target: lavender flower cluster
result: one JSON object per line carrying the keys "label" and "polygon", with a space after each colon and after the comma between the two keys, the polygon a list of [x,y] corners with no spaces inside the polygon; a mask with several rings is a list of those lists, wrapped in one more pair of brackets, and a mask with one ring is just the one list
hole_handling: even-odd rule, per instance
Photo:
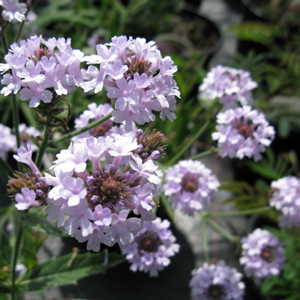
{"label": "lavender flower cluster", "polygon": [[280,211],[282,214],[279,218],[279,223],[280,227],[300,227],[300,181],[298,177],[292,176],[288,176],[280,179],[271,183],[271,189],[272,195],[270,201],[270,206],[275,207],[275,209]]}
{"label": "lavender flower cluster", "polygon": [[188,160],[186,161],[181,161],[174,166],[167,169],[166,172],[165,183],[163,187],[165,195],[169,197],[169,201],[171,202],[174,209],[179,208],[184,214],[193,215],[195,211],[199,211],[203,209],[203,205],[211,203],[217,191],[220,184],[216,176],[199,161]]}
{"label": "lavender flower cluster", "polygon": [[223,109],[235,108],[238,107],[238,101],[242,106],[247,105],[253,105],[254,100],[251,91],[258,86],[256,82],[251,79],[250,73],[244,70],[240,69],[231,68],[226,66],[218,65],[210,70],[210,71],[204,79],[203,82],[199,87],[199,91],[203,91],[207,94],[210,99],[214,99],[219,98],[219,102],[223,105]]}
{"label": "lavender flower cluster", "polygon": [[202,267],[193,271],[192,274],[192,278],[189,285],[190,285],[192,298],[194,300],[214,300],[218,299],[227,300],[242,300],[245,287],[244,283],[241,281],[242,277],[242,274],[238,273],[236,269],[226,266],[223,261],[220,261],[216,264],[204,263]]}
{"label": "lavender flower cluster", "polygon": [[270,126],[263,113],[260,113],[249,106],[245,106],[221,112],[217,116],[217,123],[220,124],[216,126],[217,131],[212,134],[213,140],[218,140],[218,145],[221,149],[219,154],[223,157],[228,156],[231,158],[235,157],[241,159],[245,157],[253,158],[256,162],[262,158],[261,153],[265,151],[265,147],[270,145],[275,136],[275,131],[273,126]]}
{"label": "lavender flower cluster", "polygon": [[242,238],[242,247],[243,251],[240,260],[240,264],[244,265],[245,271],[248,276],[254,276],[260,278],[267,278],[273,275],[278,275],[283,268],[285,259],[284,254],[285,251],[283,245],[278,238],[269,232],[269,231],[258,228],[253,232],[246,237]]}
{"label": "lavender flower cluster", "polygon": [[119,37],[113,37],[111,42],[105,45],[99,44],[96,47],[97,53],[83,58],[88,64],[99,64],[99,68],[92,66],[88,67],[86,75],[90,78],[81,85],[85,92],[92,91],[96,93],[102,90],[104,84],[108,86],[107,91],[107,97],[113,100],[113,106],[116,110],[113,113],[114,122],[120,123],[125,122],[125,127],[127,131],[132,130],[135,123],[142,125],[146,122],[152,121],[156,118],[152,111],[160,111],[160,116],[164,121],[165,117],[172,121],[177,117],[170,111],[176,108],[176,97],[180,97],[180,92],[172,75],[178,70],[169,56],[162,58],[161,54],[153,41],[148,42],[143,38],[129,39],[125,36]]}
{"label": "lavender flower cluster", "polygon": [[13,92],[15,94],[19,92],[21,100],[30,100],[29,107],[38,107],[41,101],[45,103],[50,103],[53,97],[54,92],[59,96],[68,94],[71,91],[83,81],[84,69],[80,70],[80,66],[81,60],[84,54],[79,50],[73,50],[71,46],[71,39],[58,38],[60,39],[51,38],[45,40],[41,36],[33,36],[29,39],[21,41],[19,46],[16,42],[12,44],[9,53],[4,56],[6,64],[0,64],[1,71],[7,71],[11,69],[12,74],[8,73],[4,74],[1,83],[6,86],[2,88],[1,93],[6,96]]}
{"label": "lavender flower cluster", "polygon": [[173,256],[179,251],[180,245],[175,243],[176,239],[169,229],[170,225],[170,222],[166,220],[162,221],[159,217],[155,219],[152,224],[145,222],[142,229],[137,234],[131,244],[122,251],[126,258],[131,264],[130,268],[134,273],[138,270],[146,273],[149,272],[150,276],[157,276],[159,271],[170,264],[170,260],[169,257]]}

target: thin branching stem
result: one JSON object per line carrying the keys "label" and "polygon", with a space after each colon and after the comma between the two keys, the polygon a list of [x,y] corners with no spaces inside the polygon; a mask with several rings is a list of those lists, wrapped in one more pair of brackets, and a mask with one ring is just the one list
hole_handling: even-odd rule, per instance
{"label": "thin branching stem", "polygon": [[112,115],[112,111],[111,113],[96,121],[83,128],[76,130],[70,133],[63,136],[52,141],[51,141],[50,145],[53,145],[62,142],[78,135],[92,129],[93,128],[109,119]]}

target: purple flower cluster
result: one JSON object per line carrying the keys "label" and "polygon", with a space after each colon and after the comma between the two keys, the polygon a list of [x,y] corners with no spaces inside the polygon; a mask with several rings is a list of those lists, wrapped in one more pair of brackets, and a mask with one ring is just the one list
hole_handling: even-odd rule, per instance
{"label": "purple flower cluster", "polygon": [[216,176],[199,161],[187,160],[185,161],[181,161],[176,165],[167,169],[166,172],[165,183],[163,187],[165,195],[169,197],[169,201],[171,202],[174,209],[179,208],[184,214],[193,215],[194,211],[199,211],[203,209],[203,205],[208,204],[212,201],[220,184]]}
{"label": "purple flower cluster", "polygon": [[126,130],[131,130],[135,123],[141,125],[154,120],[155,116],[152,111],[160,111],[160,117],[164,120],[166,117],[172,121],[177,117],[170,111],[176,109],[176,96],[179,97],[180,93],[172,75],[177,71],[177,67],[173,66],[173,62],[169,56],[162,58],[161,54],[153,41],[148,42],[143,38],[129,39],[125,36],[115,37],[107,45],[99,44],[96,47],[97,53],[83,58],[88,64],[99,64],[99,68],[92,65],[88,67],[86,74],[88,79],[81,85],[85,92],[92,91],[96,93],[102,90],[104,84],[108,86],[107,91],[107,97],[113,100],[115,110],[113,113],[114,122],[119,123],[125,122]]}
{"label": "purple flower cluster", "polygon": [[30,100],[29,107],[38,107],[41,101],[48,103],[52,101],[54,91],[58,95],[67,95],[75,86],[79,86],[83,81],[85,70],[80,70],[80,63],[84,54],[79,50],[73,50],[71,46],[71,39],[58,38],[60,39],[50,38],[46,41],[40,36],[35,35],[26,41],[22,40],[19,46],[16,42],[11,45],[9,53],[4,56],[6,64],[0,64],[0,70],[5,71],[11,69],[12,74],[8,73],[4,74],[1,83],[6,86],[2,88],[1,93],[6,96],[13,92],[15,94],[19,92],[21,100]]}
{"label": "purple flower cluster", "polygon": [[271,189],[272,195],[270,201],[270,206],[274,207],[278,210],[282,212],[282,214],[279,218],[279,225],[282,227],[300,227],[300,181],[298,177],[292,176],[287,176],[271,183]]}
{"label": "purple flower cluster", "polygon": [[[161,182],[158,173],[158,167],[150,157],[145,160],[139,155],[143,147],[139,144],[136,136],[128,134],[122,135],[116,134],[112,136],[101,136],[97,138],[91,136],[80,142],[74,143],[66,150],[62,150],[57,156],[54,167],[55,177],[45,173],[47,185],[54,186],[49,193],[47,202],[52,205],[46,208],[49,221],[58,217],[57,226],[63,226],[69,234],[75,234],[76,239],[80,242],[88,241],[87,250],[99,251],[101,243],[111,246],[118,242],[122,249],[132,242],[136,233],[142,228],[143,221],[152,221],[157,217],[151,210],[156,206],[155,201],[157,185]],[[130,212],[141,216],[140,218],[128,216]]]}
{"label": "purple flower cluster", "polygon": [[190,285],[192,298],[194,300],[243,300],[243,292],[245,288],[245,284],[241,281],[242,275],[235,268],[231,268],[225,265],[224,261],[220,261],[216,264],[210,264],[206,263],[200,268],[192,271],[192,278],[189,285]]}
{"label": "purple flower cluster", "polygon": [[37,167],[32,160],[32,151],[30,144],[27,144],[27,150],[23,145],[17,150],[17,154],[13,155],[16,161],[26,164],[30,168],[29,172],[24,174],[19,172],[15,173],[16,178],[10,178],[8,182],[9,187],[8,192],[13,195],[17,204],[14,206],[19,210],[26,210],[33,206],[39,206],[45,203],[48,192],[48,185],[43,177]]}
{"label": "purple flower cluster", "polygon": [[150,224],[144,221],[143,227],[138,233],[131,244],[121,252],[126,255],[126,259],[131,263],[130,270],[134,272],[139,271],[149,272],[150,276],[157,276],[159,271],[160,271],[171,263],[169,257],[173,256],[179,251],[180,245],[175,243],[176,239],[169,228],[170,226],[170,222],[166,220],[162,221],[159,217]]}
{"label": "purple flower cluster", "polygon": [[220,65],[219,65],[211,69],[211,70],[204,79],[202,83],[199,88],[200,91],[205,91],[210,99],[220,98],[220,103],[222,103],[225,110],[230,108],[234,108],[238,107],[238,101],[242,106],[247,105],[253,105],[253,99],[251,90],[257,87],[257,83],[252,80],[250,76],[250,73],[244,70],[232,68]]}
{"label": "purple flower cluster", "polygon": [[274,138],[275,134],[274,126],[270,126],[263,113],[259,113],[257,110],[253,109],[249,106],[245,106],[228,110],[224,112],[220,112],[217,116],[217,122],[216,131],[212,135],[213,140],[218,140],[218,145],[221,149],[220,153],[221,157],[229,156],[231,158],[237,157],[235,158],[243,159],[245,156],[251,158],[252,156],[256,162],[262,158],[261,153],[265,151],[265,146],[269,146]]}
{"label": "purple flower cluster", "polygon": [[248,276],[252,276],[260,278],[266,278],[272,275],[278,275],[283,268],[285,259],[284,253],[285,251],[283,245],[278,238],[269,232],[269,231],[258,228],[253,232],[246,237],[242,238],[242,247],[243,251],[240,260],[240,264],[244,265],[245,271]]}
{"label": "purple flower cluster", "polygon": [[2,0],[4,1],[0,1],[0,5],[2,6],[2,17],[6,20],[10,22],[15,20],[19,22],[21,22],[25,20],[25,14],[27,10],[27,7],[25,3],[19,3],[19,1],[17,0]]}

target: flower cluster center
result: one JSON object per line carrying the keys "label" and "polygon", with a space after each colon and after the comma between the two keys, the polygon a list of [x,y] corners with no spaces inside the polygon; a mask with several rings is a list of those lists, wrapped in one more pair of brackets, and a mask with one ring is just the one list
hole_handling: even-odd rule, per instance
{"label": "flower cluster center", "polygon": [[157,252],[158,250],[159,245],[163,244],[162,243],[159,237],[156,233],[152,232],[146,232],[146,233],[137,237],[136,241],[138,244],[138,248],[139,252]]}
{"label": "flower cluster center", "polygon": [[190,173],[188,172],[183,176],[181,184],[182,185],[182,189],[188,192],[194,193],[198,188],[199,186],[199,177],[202,175]]}
{"label": "flower cluster center", "polygon": [[253,130],[254,132],[253,126],[249,125],[251,124],[246,124],[242,123],[238,125],[236,129],[238,130],[239,134],[240,134],[246,138],[248,138],[249,137],[254,138],[253,135]]}
{"label": "flower cluster center", "polygon": [[265,246],[262,251],[261,254],[261,258],[267,262],[270,263],[276,259],[275,256],[275,251],[274,247],[269,246]]}
{"label": "flower cluster center", "polygon": [[127,76],[131,75],[131,78],[133,78],[135,73],[137,73],[141,76],[144,72],[145,73],[149,76],[153,73],[151,71],[152,63],[143,59],[138,59],[135,57],[133,57],[132,61],[127,60],[128,69],[127,72]]}
{"label": "flower cluster center", "polygon": [[108,207],[110,208],[123,206],[122,202],[130,190],[129,186],[126,184],[127,176],[123,174],[123,175],[120,174],[112,168],[109,168],[108,171],[101,172],[95,171],[92,176],[88,177],[87,181],[88,185],[87,191],[88,189],[87,199],[95,203],[100,203],[104,207]]}
{"label": "flower cluster center", "polygon": [[217,285],[211,285],[207,290],[207,297],[211,300],[220,300],[224,299],[225,293],[225,289],[223,285],[215,284]]}

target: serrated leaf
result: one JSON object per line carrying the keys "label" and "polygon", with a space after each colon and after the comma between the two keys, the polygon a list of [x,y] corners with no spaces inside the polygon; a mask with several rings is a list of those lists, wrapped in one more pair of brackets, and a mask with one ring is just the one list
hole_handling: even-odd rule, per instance
{"label": "serrated leaf", "polygon": [[22,292],[47,289],[53,286],[60,286],[68,284],[76,284],[80,279],[93,274],[102,273],[104,269],[113,267],[125,261],[125,257],[119,254],[113,253],[107,256],[107,252],[103,251],[100,253],[93,253],[77,254],[74,259],[74,252],[58,258],[53,258],[39,265],[27,273],[18,286],[18,290]]}
{"label": "serrated leaf", "polygon": [[42,233],[48,234],[52,234],[57,236],[68,237],[70,237],[69,236],[63,228],[59,228],[55,225],[50,222],[46,219],[46,216],[41,216],[36,214],[30,213],[26,213],[28,214],[23,214],[22,223],[23,227],[28,227],[32,229],[36,230]]}

